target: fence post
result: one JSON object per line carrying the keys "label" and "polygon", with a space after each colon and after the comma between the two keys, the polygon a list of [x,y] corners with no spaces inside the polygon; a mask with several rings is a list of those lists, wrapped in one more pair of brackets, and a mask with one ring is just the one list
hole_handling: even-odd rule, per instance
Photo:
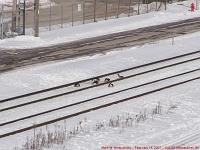
{"label": "fence post", "polygon": [[72,26],[74,26],[74,4],[72,2]]}
{"label": "fence post", "polygon": [[156,12],[158,8],[157,7],[158,3],[157,5],[158,0],[156,0]]}
{"label": "fence post", "polygon": [[147,14],[149,11],[148,8],[149,10],[148,5],[148,0],[146,0],[147,4]]}
{"label": "fence post", "polygon": [[17,19],[16,14],[17,9],[16,11],[17,7],[17,0],[13,0],[12,13],[12,32],[16,32],[16,17]]}
{"label": "fence post", "polygon": [[120,4],[120,0],[118,0],[117,13],[117,18],[119,18],[119,14]]}
{"label": "fence post", "polygon": [[138,16],[140,13],[140,0],[138,2]]}
{"label": "fence post", "polygon": [[96,0],[94,0],[94,22],[96,22]]}
{"label": "fence post", "polygon": [[34,0],[34,36],[37,37],[39,36],[39,0]]}
{"label": "fence post", "polygon": [[108,3],[108,0],[106,0],[105,7],[105,20],[107,20],[107,13],[108,5],[107,7]]}
{"label": "fence post", "polygon": [[49,11],[49,29],[51,32],[51,19],[52,15],[51,4],[51,0],[49,6],[50,6]]}
{"label": "fence post", "polygon": [[129,0],[129,7],[128,18],[130,15],[131,4],[131,0]]}
{"label": "fence post", "polygon": [[83,25],[85,22],[85,0],[83,0]]}
{"label": "fence post", "polygon": [[174,45],[174,35],[172,38],[172,45]]}
{"label": "fence post", "polygon": [[19,32],[21,27],[20,26],[21,18],[20,20],[21,13],[20,6],[19,5],[20,1],[18,1],[18,6],[17,4],[18,10],[18,28]]}
{"label": "fence post", "polygon": [[63,28],[63,5],[61,3],[61,28]]}
{"label": "fence post", "polygon": [[3,16],[4,12],[3,14],[4,9],[4,6],[2,2],[1,13],[1,39],[3,39]]}
{"label": "fence post", "polygon": [[26,16],[26,1],[24,0],[24,3],[23,8],[24,6],[23,11],[23,33],[21,34],[25,35],[25,31],[26,21],[25,22]]}

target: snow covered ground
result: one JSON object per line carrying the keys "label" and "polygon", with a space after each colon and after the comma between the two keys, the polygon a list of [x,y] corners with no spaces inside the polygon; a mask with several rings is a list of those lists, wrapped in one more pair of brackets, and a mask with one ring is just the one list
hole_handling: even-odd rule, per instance
{"label": "snow covered ground", "polygon": [[[200,32],[192,34],[183,36],[175,38],[175,43],[176,44],[172,45],[172,39],[170,39],[142,46],[143,47],[135,47],[123,49],[119,51],[111,52],[105,54],[101,54],[93,56],[84,57],[77,59],[47,63],[35,65],[30,67],[28,66],[17,70],[4,73],[0,75],[0,92],[1,90],[0,99],[17,95],[23,94],[28,92],[46,88],[83,79],[110,72],[126,68],[135,66],[154,61],[170,57],[197,50],[199,50]],[[9,95],[7,94],[9,90]]]}
{"label": "snow covered ground", "polygon": [[[80,120],[87,120],[86,124],[91,130],[87,133],[82,133],[77,135],[68,141],[63,145],[53,145],[53,150],[56,149],[62,150],[63,149],[94,150],[101,149],[102,146],[142,146],[157,145],[161,146],[166,143],[170,142],[174,138],[178,139],[186,135],[199,132],[200,128],[199,123],[199,109],[200,104],[198,100],[199,98],[200,80],[195,80],[197,81],[187,84],[141,98],[122,104],[117,105],[83,115],[67,120],[67,129],[73,129],[73,127],[77,125]],[[25,93],[74,81],[117,70],[135,66],[146,63],[197,50],[199,49],[200,32],[191,34],[175,38],[175,42],[173,46],[171,39],[169,39],[149,44],[139,47],[135,47],[93,56],[70,60],[42,64],[31,66],[1,74],[0,77],[0,83],[1,99]],[[137,123],[130,127],[126,128],[120,126],[115,128],[107,126],[100,131],[92,130],[96,123],[101,122],[108,124],[110,118],[116,118],[117,115],[124,116],[128,113],[134,116],[145,110],[148,112],[148,118],[144,121]],[[26,141],[27,135],[29,138],[33,135],[33,131],[30,131],[3,139],[0,139],[0,146],[2,150],[7,150],[11,149],[15,146],[19,146]],[[155,115],[152,120],[151,114],[153,109],[159,101],[162,107],[162,114]],[[192,144],[192,146],[196,146],[199,142]],[[52,125],[48,128],[52,128],[56,125]],[[59,125],[63,124],[63,122],[56,124]],[[198,64],[194,65],[198,67]]]}
{"label": "snow covered ground", "polygon": [[[59,145],[55,144],[44,150],[100,150],[107,146],[113,147],[118,146],[132,147],[139,146],[162,146],[181,141],[183,137],[200,133],[200,109],[199,111],[200,104],[199,100],[200,96],[200,79],[196,81],[156,93],[130,101],[92,112],[70,119],[65,122],[62,121],[47,127],[42,128],[45,132],[48,128],[51,130],[55,128],[62,128],[62,124],[67,125],[66,130],[72,130],[80,121],[84,121],[84,127],[89,131],[79,133],[63,144]],[[186,53],[198,50],[200,49],[200,32],[192,34],[176,37],[172,46],[172,39],[163,40],[137,47],[127,48],[112,52],[70,60],[61,61],[39,64],[30,66],[0,74],[0,99],[6,98],[30,92],[87,78],[106,73],[135,66],[154,61]],[[94,23],[88,24],[82,26],[43,33],[40,38],[34,38],[30,36],[23,36],[12,39],[8,39],[0,41],[0,48],[10,48],[14,47],[19,48],[34,46],[40,46],[90,37],[147,26],[185,19],[199,16],[199,11],[194,13],[189,12],[187,7],[172,4],[166,12],[156,12],[128,18],[123,18],[116,20],[103,21],[98,24]],[[33,131],[29,131],[24,133],[15,135],[4,139],[0,139],[0,150],[12,150],[15,146],[19,147],[26,142],[27,138],[33,137]],[[134,120],[133,124],[127,127],[123,126],[127,116],[134,118],[145,111],[148,117],[142,121],[137,122]],[[113,127],[109,125],[109,119],[116,120],[120,115],[121,121],[120,126]],[[197,135],[197,139],[187,143],[185,146],[199,146],[199,138]],[[151,114],[158,104],[162,108],[161,113],[153,115]],[[97,130],[96,128],[98,124],[103,124],[103,127]],[[195,66],[200,68],[200,64],[195,64]],[[159,78],[159,74],[154,76]],[[36,130],[40,133],[40,128]]]}
{"label": "snow covered ground", "polygon": [[[200,82],[195,81],[189,84],[170,89],[162,92],[134,100],[127,103],[122,104],[113,106],[108,108],[93,112],[71,119],[66,122],[67,126],[67,129],[73,129],[73,125],[77,125],[79,121],[86,120],[85,126],[90,129],[90,132],[84,133],[79,134],[72,138],[63,145],[57,145],[55,144],[49,148],[45,149],[56,150],[69,150],[73,149],[82,150],[100,150],[102,146],[127,146],[131,147],[138,146],[161,146],[171,142],[175,139],[178,141],[178,139],[190,134],[199,133],[200,129],[199,106],[200,106],[198,98],[200,97],[199,92]],[[110,127],[105,125],[100,131],[94,131],[95,124],[101,122],[105,124],[108,124],[110,118],[116,119],[118,114],[122,118],[128,115],[130,116],[134,116],[145,110],[148,114],[148,118],[147,120],[136,123],[129,127]],[[19,135],[8,138],[9,139],[0,140],[1,148],[3,150],[9,150],[11,147],[18,146],[26,141],[24,139],[27,135],[30,139],[30,134],[34,135],[32,130],[31,132]],[[151,111],[159,101],[162,108],[162,114],[151,117]],[[200,146],[198,142],[191,145],[189,144],[184,146]],[[56,128],[54,124],[53,126],[48,126],[48,128]],[[57,124],[61,126],[65,123],[61,122]],[[40,132],[39,128],[37,131]]]}
{"label": "snow covered ground", "polygon": [[[112,33],[145,27],[155,25],[166,23],[183,20],[196,17],[200,17],[200,11],[191,12],[189,11],[189,7],[192,1],[186,1],[182,3],[178,3],[170,4],[167,7],[167,11],[162,10],[164,11],[153,12],[136,16],[120,18],[118,19],[112,19],[105,21],[100,21],[97,23],[91,23],[78,26],[59,29],[47,32],[43,32],[41,33],[39,38],[31,36],[20,36],[10,39],[5,39],[0,41],[0,48],[4,49],[9,48],[24,48],[44,46],[61,43],[64,42],[68,42],[77,40],[85,38],[93,37],[107,34]],[[183,4],[184,5],[179,5],[179,4]]]}
{"label": "snow covered ground", "polygon": [[[193,133],[200,133],[200,128],[199,124],[200,122],[199,113],[199,109],[200,104],[198,99],[200,96],[199,92],[200,82],[193,82],[189,84],[170,89],[162,92],[141,98],[136,99],[132,101],[89,113],[67,121],[67,125],[74,121],[78,123],[78,120],[84,120],[84,118],[87,118],[86,127],[91,129],[89,133],[82,133],[76,136],[64,144],[58,145],[56,144],[48,149],[55,150],[73,149],[82,150],[100,150],[104,146],[109,146],[113,147],[117,146],[121,147],[150,146],[162,146],[168,143],[174,143],[172,142],[175,138],[177,142],[181,138]],[[148,118],[147,120],[136,123],[134,122],[133,126],[127,127],[120,126],[118,127],[112,127],[108,126],[109,118],[116,119],[118,114],[122,118],[128,115],[132,117],[145,111],[146,110]],[[162,108],[162,114],[151,117],[152,110],[159,101]],[[95,124],[101,122],[105,126],[99,131],[94,131]],[[197,143],[183,145],[186,146],[200,146],[197,140]],[[170,109],[172,105],[175,108]],[[61,125],[64,123],[60,123]]]}
{"label": "snow covered ground", "polygon": [[[117,105],[94,112],[89,113],[86,115],[79,116],[83,120],[86,116],[87,122],[91,128],[98,122],[109,122],[109,118],[117,118],[117,115],[122,116],[122,115],[126,116],[128,112],[129,116],[134,116],[145,110],[148,112],[148,119],[139,123],[135,123],[132,127],[124,128],[126,127],[106,127],[99,131],[92,131],[89,133],[79,135],[60,146],[55,145],[48,149],[64,149],[91,150],[100,150],[102,146],[127,146],[131,147],[138,146],[161,146],[171,142],[175,139],[178,139],[192,133],[199,133],[200,129],[199,106],[200,106],[199,99],[200,95],[199,91],[200,83],[199,81],[192,83],[174,88],[155,94],[141,98],[122,104]],[[160,115],[151,116],[151,111],[159,101],[161,104],[162,110],[162,114]],[[184,146],[200,146],[198,142],[191,145],[187,144]],[[171,105],[177,106],[168,112]]]}

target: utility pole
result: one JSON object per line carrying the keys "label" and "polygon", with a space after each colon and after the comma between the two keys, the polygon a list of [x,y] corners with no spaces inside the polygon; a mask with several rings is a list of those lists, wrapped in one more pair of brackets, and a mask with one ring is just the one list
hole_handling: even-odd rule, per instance
{"label": "utility pole", "polygon": [[83,24],[85,24],[85,0],[82,1],[83,11],[83,19],[82,17],[83,21]]}
{"label": "utility pole", "polygon": [[129,4],[128,13],[128,18],[130,16],[131,4],[132,0],[129,0]]}
{"label": "utility pole", "polygon": [[106,0],[105,5],[105,20],[107,20],[107,16],[108,8],[108,0]]}
{"label": "utility pole", "polygon": [[39,37],[39,0],[34,0],[34,35],[35,37]]}
{"label": "utility pole", "polygon": [[119,15],[120,11],[119,13],[120,9],[120,0],[118,0],[117,9],[117,14],[116,18],[119,18]]}
{"label": "utility pole", "polygon": [[17,0],[13,0],[12,13],[12,30],[11,28],[12,32],[16,32],[16,25],[17,11]]}
{"label": "utility pole", "polygon": [[20,26],[21,20],[21,13],[20,4],[20,0],[18,0],[17,5],[17,20],[18,26],[17,24],[18,28],[18,33],[19,31],[21,35],[21,24]]}
{"label": "utility pole", "polygon": [[96,22],[96,0],[94,0],[94,22]]}

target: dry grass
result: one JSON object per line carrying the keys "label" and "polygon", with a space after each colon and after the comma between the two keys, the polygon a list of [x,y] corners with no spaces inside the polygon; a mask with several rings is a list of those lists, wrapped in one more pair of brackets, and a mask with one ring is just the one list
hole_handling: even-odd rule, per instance
{"label": "dry grass", "polygon": [[[24,145],[20,148],[15,147],[14,150],[41,150],[44,148],[49,148],[56,144],[57,145],[62,145],[71,139],[77,136],[82,135],[88,134],[94,132],[101,132],[107,130],[105,129],[114,128],[119,128],[119,130],[127,128],[136,128],[141,122],[145,123],[146,119],[153,118],[157,115],[162,115],[164,112],[160,102],[158,102],[155,106],[148,111],[145,109],[136,114],[125,113],[121,115],[116,115],[105,121],[98,121],[94,126],[90,126],[88,123],[87,118],[85,118],[77,123],[74,127],[73,129],[69,130],[67,128],[67,123],[65,119],[64,124],[65,125],[56,125],[55,124],[54,129],[50,129],[47,125],[45,130],[39,129],[34,129],[32,137],[27,137],[27,140],[26,140]],[[168,108],[166,108],[166,114],[168,114],[170,110],[178,108],[178,104],[170,104]]]}

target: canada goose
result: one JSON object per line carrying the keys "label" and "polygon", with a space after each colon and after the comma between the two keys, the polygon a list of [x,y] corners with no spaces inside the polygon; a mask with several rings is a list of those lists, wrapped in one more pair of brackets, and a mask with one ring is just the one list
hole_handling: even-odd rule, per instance
{"label": "canada goose", "polygon": [[75,84],[74,82],[74,87],[80,87],[80,83],[76,82]]}
{"label": "canada goose", "polygon": [[92,85],[97,84],[99,84],[99,80],[100,82],[99,78],[97,79],[93,79],[92,81]]}
{"label": "canada goose", "polygon": [[114,85],[111,81],[108,86],[109,87],[114,87]]}
{"label": "canada goose", "polygon": [[123,76],[118,73],[119,74],[117,74],[120,79],[125,77]]}
{"label": "canada goose", "polygon": [[105,78],[104,82],[109,82],[110,80],[110,78]]}

